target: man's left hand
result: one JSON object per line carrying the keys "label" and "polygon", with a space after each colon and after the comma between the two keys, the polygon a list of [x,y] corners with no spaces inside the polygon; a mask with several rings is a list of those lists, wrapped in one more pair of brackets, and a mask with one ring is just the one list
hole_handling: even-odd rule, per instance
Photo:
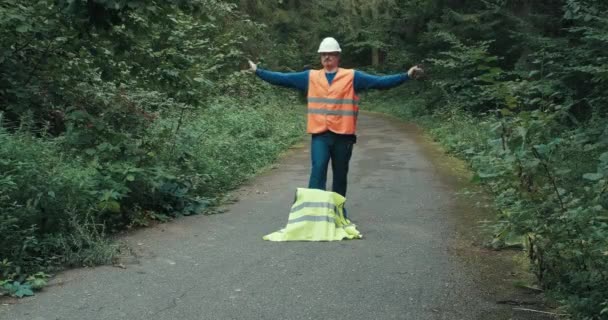
{"label": "man's left hand", "polygon": [[255,72],[256,72],[257,68],[257,66],[253,61],[249,60],[248,61],[250,68],[249,70]]}
{"label": "man's left hand", "polygon": [[411,67],[408,71],[408,76],[413,79],[418,79],[424,74],[424,70],[420,67],[418,65]]}

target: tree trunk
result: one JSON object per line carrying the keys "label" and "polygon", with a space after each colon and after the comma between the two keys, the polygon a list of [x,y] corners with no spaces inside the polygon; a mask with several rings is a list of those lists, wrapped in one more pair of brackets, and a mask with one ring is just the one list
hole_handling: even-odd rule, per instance
{"label": "tree trunk", "polygon": [[289,10],[296,11],[297,11],[298,7],[298,4],[297,0],[290,0],[289,3]]}
{"label": "tree trunk", "polygon": [[[371,56],[372,54],[371,60],[372,58],[372,66],[375,67],[379,66],[379,48],[375,47],[372,47]],[[378,12],[378,8],[375,6],[373,6],[371,11],[372,15],[372,21],[378,21],[378,16],[379,16]]]}
{"label": "tree trunk", "polygon": [[379,49],[377,48],[372,48],[372,65],[373,67],[377,67],[379,64]]}
{"label": "tree trunk", "polygon": [[248,13],[248,1],[246,0],[240,0],[240,3],[239,8],[241,12]]}

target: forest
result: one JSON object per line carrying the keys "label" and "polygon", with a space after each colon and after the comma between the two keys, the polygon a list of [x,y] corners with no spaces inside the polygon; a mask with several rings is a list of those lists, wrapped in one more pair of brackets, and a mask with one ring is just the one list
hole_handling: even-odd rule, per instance
{"label": "forest", "polygon": [[492,197],[496,220],[488,245],[497,250],[520,245],[525,250],[540,287],[575,319],[606,319],[608,315],[608,33],[608,2],[603,0],[275,0],[174,0],[3,0],[0,4],[0,293],[23,297],[44,286],[53,272],[69,267],[108,264],[121,248],[110,238],[116,233],[192,214],[211,214],[226,192],[240,185],[304,136],[305,102],[300,93],[270,86],[247,71],[248,58],[266,69],[287,72],[320,67],[317,48],[323,37],[335,37],[342,47],[341,66],[378,74],[402,73],[414,65],[424,66],[425,78],[394,89],[364,93],[362,109],[386,113],[419,124],[451,154],[468,162],[474,180]]}

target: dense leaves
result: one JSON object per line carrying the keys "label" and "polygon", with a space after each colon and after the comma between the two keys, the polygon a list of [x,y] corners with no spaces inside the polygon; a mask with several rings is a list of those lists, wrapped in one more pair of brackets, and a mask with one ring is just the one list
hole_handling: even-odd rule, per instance
{"label": "dense leaves", "polygon": [[316,49],[323,36],[337,37],[343,49],[342,65],[381,72],[402,72],[414,64],[423,63],[428,75],[425,81],[411,83],[401,89],[369,95],[365,106],[421,121],[454,153],[470,161],[477,180],[495,196],[499,220],[492,246],[497,247],[518,239],[524,243],[541,285],[568,306],[570,315],[582,319],[600,319],[608,314],[608,124],[608,3],[601,0],[347,0],[338,2],[325,0],[238,1],[204,0],[177,1],[105,0],[36,1],[4,0],[0,6],[0,219],[0,256],[9,258],[1,264],[0,285],[14,294],[27,294],[35,278],[25,279],[43,266],[105,262],[116,249],[103,235],[127,226],[142,225],[179,214],[192,214],[209,205],[219,192],[231,187],[268,162],[300,133],[301,114],[284,102],[290,100],[238,71],[248,57],[271,69],[296,70],[318,65]]}
{"label": "dense leaves", "polygon": [[[292,46],[294,38],[303,63],[316,65],[315,51],[318,39],[330,35],[338,38],[343,49],[342,66],[389,72],[401,72],[413,64],[423,63],[428,75],[426,81],[409,84],[398,90],[369,94],[364,107],[386,111],[424,123],[454,153],[470,161],[476,180],[486,186],[495,197],[499,221],[492,245],[497,248],[517,240],[525,245],[541,285],[551,294],[569,306],[569,313],[576,319],[600,319],[608,315],[608,210],[608,107],[608,2],[599,0],[448,0],[341,1],[339,6],[327,0],[263,2],[242,0],[240,9],[268,21],[278,46]],[[291,58],[291,51],[266,63],[272,67],[297,69],[299,61]],[[280,12],[280,18],[272,18],[273,12]]]}
{"label": "dense leaves", "polygon": [[492,245],[498,247],[517,240],[525,244],[539,281],[550,293],[570,307],[569,313],[576,319],[602,319],[608,312],[608,206],[606,164],[608,159],[607,90],[608,44],[606,40],[608,3],[601,1],[492,1],[427,1],[442,9],[434,12],[420,11],[427,23],[405,42],[400,42],[398,50],[388,50],[388,55],[403,56],[402,50],[425,62],[431,77],[425,83],[407,86],[388,99],[385,92],[374,107],[406,117],[418,119],[432,129],[432,133],[454,153],[469,160],[476,173],[475,179],[484,184],[495,197],[499,220]]}
{"label": "dense leaves", "polygon": [[110,233],[183,215],[206,212],[222,194],[270,162],[302,134],[303,118],[296,97],[253,81],[252,75],[240,72],[246,42],[265,43],[262,26],[246,18],[230,3],[211,0],[177,1],[24,1],[10,0],[0,3],[0,261],[0,292],[22,297],[41,287],[45,274],[67,265],[91,265],[110,262],[119,248],[106,237]]}

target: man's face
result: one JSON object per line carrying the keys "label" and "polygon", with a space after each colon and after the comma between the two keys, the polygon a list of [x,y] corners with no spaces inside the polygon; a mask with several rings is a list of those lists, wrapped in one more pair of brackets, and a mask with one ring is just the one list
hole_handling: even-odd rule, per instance
{"label": "man's face", "polygon": [[325,53],[320,53],[321,62],[323,66],[326,70],[332,70],[338,67],[339,59],[340,61],[340,56],[339,52],[329,52]]}

